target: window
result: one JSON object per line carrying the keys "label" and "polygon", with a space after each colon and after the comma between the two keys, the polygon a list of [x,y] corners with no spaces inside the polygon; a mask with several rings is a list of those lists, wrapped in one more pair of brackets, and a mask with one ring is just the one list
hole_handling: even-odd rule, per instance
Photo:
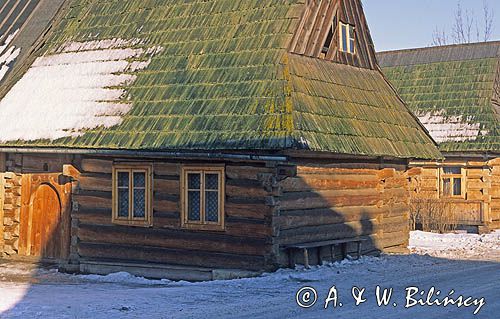
{"label": "window", "polygon": [[340,22],[340,44],[339,46],[341,51],[353,54],[355,54],[355,30],[354,26]]}
{"label": "window", "polygon": [[224,169],[221,167],[202,168],[196,167],[185,167],[182,171],[182,192],[183,196],[182,205],[182,226],[186,228],[192,228],[206,230],[224,230]]}
{"label": "window", "polygon": [[337,24],[337,20],[336,15],[333,19],[333,22],[330,28],[326,39],[324,44],[323,45],[321,53],[321,57],[325,59],[326,55],[330,49],[332,43],[335,35]]}
{"label": "window", "polygon": [[126,225],[145,226],[152,226],[152,206],[151,202],[152,174],[152,170],[151,166],[139,165],[115,165],[113,169],[113,223]]}
{"label": "window", "polygon": [[463,173],[461,167],[443,167],[441,173],[441,197],[456,197],[465,198],[464,183],[464,178]]}

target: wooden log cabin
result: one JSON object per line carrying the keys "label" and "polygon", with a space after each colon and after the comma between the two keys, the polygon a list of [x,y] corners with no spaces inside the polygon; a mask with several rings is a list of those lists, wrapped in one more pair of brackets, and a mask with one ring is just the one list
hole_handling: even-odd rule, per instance
{"label": "wooden log cabin", "polygon": [[446,202],[455,216],[455,223],[484,231],[500,228],[500,46],[500,42],[480,43],[395,51],[378,53],[378,57],[384,72],[439,145],[441,151],[445,157],[445,161],[435,161],[415,160],[410,165],[416,169],[412,187],[412,192],[417,200],[440,199]]}
{"label": "wooden log cabin", "polygon": [[[5,255],[35,256],[56,261],[75,271],[102,273],[123,270],[147,276],[192,279],[225,278],[242,275],[241,271],[264,272],[304,261],[305,257],[293,255],[287,247],[299,244],[355,239],[363,241],[362,254],[404,249],[408,241],[409,184],[406,169],[410,159],[435,159],[441,156],[433,140],[387,82],[379,69],[360,0],[303,1],[209,0],[200,1],[168,0],[131,0],[127,1],[73,0],[67,2],[41,41],[43,45],[24,61],[27,67],[7,79],[6,92],[0,102],[0,118],[7,119],[0,128],[0,140],[4,191],[2,247]],[[308,251],[312,264],[342,255],[337,248],[319,246]],[[356,249],[350,244],[343,247],[348,253]]]}

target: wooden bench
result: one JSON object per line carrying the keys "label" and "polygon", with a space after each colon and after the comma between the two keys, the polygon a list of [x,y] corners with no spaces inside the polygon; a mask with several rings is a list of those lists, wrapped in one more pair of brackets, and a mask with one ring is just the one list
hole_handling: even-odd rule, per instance
{"label": "wooden bench", "polygon": [[[335,255],[334,250],[335,246],[341,246],[342,257],[343,259],[347,258],[347,244],[352,243],[357,243],[357,260],[361,257],[362,242],[366,241],[368,239],[358,238],[349,238],[347,239],[332,240],[326,241],[312,242],[301,244],[287,245],[283,247],[289,251],[289,262],[291,268],[295,267],[294,256],[293,252],[296,250],[302,250],[304,255],[304,264],[306,268],[310,268],[309,259],[309,254],[308,249],[313,248],[318,248],[330,246],[332,259],[333,260]],[[318,252],[318,262],[321,266],[322,261],[320,252]]]}

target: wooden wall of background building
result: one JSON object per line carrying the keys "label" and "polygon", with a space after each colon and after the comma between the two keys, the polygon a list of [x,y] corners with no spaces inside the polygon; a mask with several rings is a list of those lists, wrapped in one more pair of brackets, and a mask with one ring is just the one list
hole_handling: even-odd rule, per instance
{"label": "wooden wall of background building", "polygon": [[[500,195],[499,191],[500,187],[500,182],[498,177],[500,174],[495,167],[498,160],[485,161],[462,159],[450,159],[445,162],[446,165],[456,166],[465,168],[464,180],[465,194],[465,199],[450,199],[451,205],[455,215],[458,220],[474,222],[475,217],[478,224],[482,220],[487,223],[500,219],[497,214],[500,210]],[[412,169],[415,171],[411,180],[410,188],[412,197],[419,200],[434,199],[440,199],[440,174],[441,166],[431,162],[416,162],[411,164],[416,167]]]}
{"label": "wooden wall of background building", "polygon": [[500,157],[490,161],[489,163],[491,174],[491,181],[490,179],[491,186],[489,194],[491,198],[490,210],[491,228],[500,229]]}

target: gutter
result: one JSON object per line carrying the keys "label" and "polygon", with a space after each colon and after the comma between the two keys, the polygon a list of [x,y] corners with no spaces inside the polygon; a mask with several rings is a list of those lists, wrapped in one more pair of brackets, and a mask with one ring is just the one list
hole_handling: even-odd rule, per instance
{"label": "gutter", "polygon": [[35,148],[4,148],[0,147],[0,153],[17,153],[40,154],[60,154],[83,155],[123,156],[156,157],[165,157],[185,159],[203,159],[226,160],[257,161],[284,162],[288,161],[288,156],[258,155],[231,154],[219,153],[207,153],[185,152],[164,152],[123,150],[99,149],[81,149]]}

